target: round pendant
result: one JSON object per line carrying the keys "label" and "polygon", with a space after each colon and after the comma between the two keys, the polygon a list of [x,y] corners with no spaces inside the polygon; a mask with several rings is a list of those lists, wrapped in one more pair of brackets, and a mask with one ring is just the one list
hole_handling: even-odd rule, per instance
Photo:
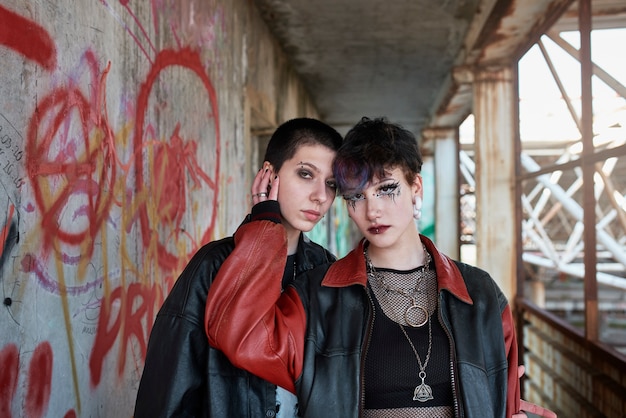
{"label": "round pendant", "polygon": [[[406,310],[404,315],[406,323],[410,326],[416,328],[421,327],[427,323],[429,315],[427,310],[423,307],[416,304],[413,304]],[[419,311],[423,312],[424,317],[423,321],[419,322],[412,319],[410,313],[414,311]]]}

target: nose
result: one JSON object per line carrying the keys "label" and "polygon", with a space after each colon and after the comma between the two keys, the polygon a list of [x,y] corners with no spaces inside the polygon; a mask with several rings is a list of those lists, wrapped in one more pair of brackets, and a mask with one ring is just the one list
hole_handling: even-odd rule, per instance
{"label": "nose", "polygon": [[319,181],[321,182],[316,182],[316,184],[311,197],[311,200],[316,201],[320,204],[325,203],[329,198],[329,189],[327,186],[326,181]]}
{"label": "nose", "polygon": [[381,199],[366,197],[365,202],[366,200],[366,215],[369,221],[373,221],[377,219],[380,215],[380,209]]}

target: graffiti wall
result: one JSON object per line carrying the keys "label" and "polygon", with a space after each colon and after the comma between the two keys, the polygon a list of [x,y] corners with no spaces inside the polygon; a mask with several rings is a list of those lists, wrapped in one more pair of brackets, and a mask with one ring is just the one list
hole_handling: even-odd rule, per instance
{"label": "graffiti wall", "polygon": [[278,54],[249,1],[105,0],[30,0],[0,0],[0,293],[0,417],[131,417],[148,338],[156,312],[188,259],[205,242],[232,233],[249,209],[249,180],[257,168],[248,166],[255,146],[250,143],[249,113],[255,104],[243,95],[249,90],[262,99],[264,112],[274,116],[299,110],[272,109],[272,97],[281,94],[272,87],[246,86],[246,77],[264,70],[248,68],[248,48],[261,44],[267,53]]}

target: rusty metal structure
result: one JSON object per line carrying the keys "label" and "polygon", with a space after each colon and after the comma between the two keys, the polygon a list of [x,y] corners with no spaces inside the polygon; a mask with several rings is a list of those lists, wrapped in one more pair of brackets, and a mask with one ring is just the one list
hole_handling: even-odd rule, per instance
{"label": "rusty metal structure", "polygon": [[[324,118],[344,132],[362,116],[386,116],[419,134],[425,154],[433,161],[435,185],[434,211],[436,243],[449,254],[462,258],[464,246],[476,248],[473,262],[491,272],[513,303],[518,319],[518,332],[527,372],[523,396],[556,411],[561,416],[626,416],[626,83],[623,66],[626,59],[626,2],[615,0],[478,0],[437,2],[419,1],[378,2],[258,0],[257,6],[312,94]],[[612,45],[610,70],[591,46]],[[527,100],[531,86],[549,81],[552,89],[537,92],[538,101]],[[536,118],[539,106],[545,110],[543,119]],[[462,131],[471,120],[469,133]]]}

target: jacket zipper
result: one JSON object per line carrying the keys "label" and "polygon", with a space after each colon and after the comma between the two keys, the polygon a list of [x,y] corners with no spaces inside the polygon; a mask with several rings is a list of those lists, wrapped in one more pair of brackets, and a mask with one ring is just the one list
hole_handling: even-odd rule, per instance
{"label": "jacket zipper", "polygon": [[365,400],[365,388],[364,375],[365,361],[370,344],[371,336],[375,319],[375,315],[374,302],[366,283],[365,288],[365,292],[370,304],[370,311],[368,317],[368,326],[364,338],[364,346],[362,350],[360,363],[360,403],[358,407],[358,416],[361,417],[363,412]]}
{"label": "jacket zipper", "polygon": [[455,345],[454,340],[448,327],[442,317],[442,306],[443,298],[440,292],[439,296],[438,319],[448,338],[450,343],[450,373],[453,393],[454,411],[454,416],[458,418],[462,418],[464,416],[461,407],[459,403],[459,391],[457,379],[456,380],[455,353],[454,347]]}

